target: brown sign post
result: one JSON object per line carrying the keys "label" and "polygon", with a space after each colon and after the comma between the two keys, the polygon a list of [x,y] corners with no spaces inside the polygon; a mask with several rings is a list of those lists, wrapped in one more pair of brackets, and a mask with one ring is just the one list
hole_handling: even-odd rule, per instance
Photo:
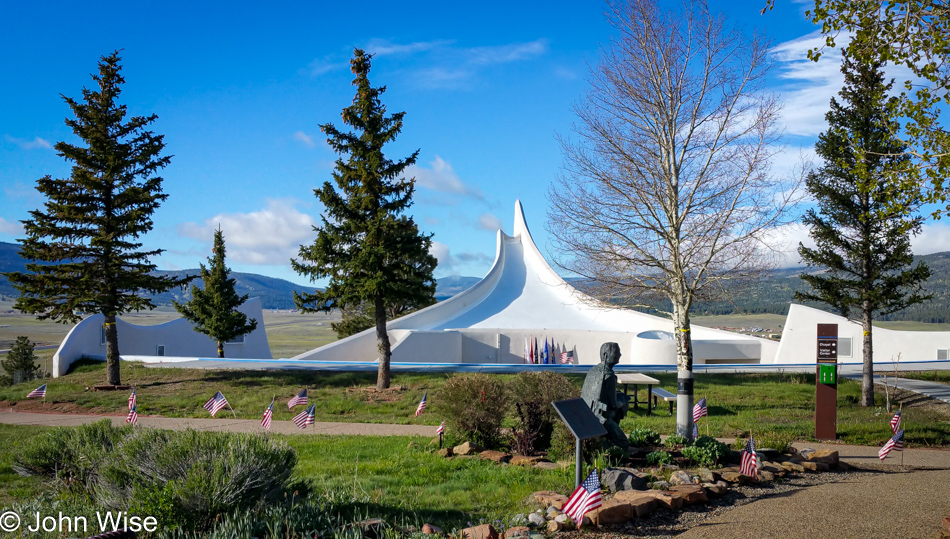
{"label": "brown sign post", "polygon": [[837,438],[836,427],[837,371],[837,324],[817,324],[817,352],[816,375],[815,428],[815,437],[820,440],[832,440]]}

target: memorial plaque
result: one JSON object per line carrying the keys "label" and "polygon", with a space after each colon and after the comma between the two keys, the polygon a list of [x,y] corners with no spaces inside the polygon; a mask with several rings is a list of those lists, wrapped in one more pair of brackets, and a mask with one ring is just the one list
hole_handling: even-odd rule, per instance
{"label": "memorial plaque", "polygon": [[817,361],[821,363],[837,363],[837,336],[837,324],[817,324]]}
{"label": "memorial plaque", "polygon": [[553,402],[551,403],[574,436],[579,440],[583,440],[600,436],[606,435],[607,431],[594,414],[587,403],[581,398],[577,398]]}

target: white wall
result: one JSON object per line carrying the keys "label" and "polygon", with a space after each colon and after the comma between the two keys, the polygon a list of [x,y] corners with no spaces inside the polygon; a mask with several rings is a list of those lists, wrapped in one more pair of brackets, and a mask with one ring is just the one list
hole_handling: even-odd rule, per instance
{"label": "white wall", "polygon": [[[195,331],[192,324],[181,318],[161,324],[149,326],[134,325],[117,317],[117,333],[121,357],[136,356],[136,360],[150,357],[157,361],[166,361],[157,357],[157,345],[164,345],[164,355],[174,357],[217,357],[217,343],[205,335]],[[99,359],[105,359],[106,347],[101,338],[101,330],[104,317],[100,314],[87,317],[71,329],[53,357],[53,376],[57,377],[66,373],[72,363],[84,356]],[[265,329],[260,298],[250,298],[238,309],[259,322],[257,328],[246,336],[243,343],[225,344],[225,356],[229,358],[252,359],[272,359]]]}

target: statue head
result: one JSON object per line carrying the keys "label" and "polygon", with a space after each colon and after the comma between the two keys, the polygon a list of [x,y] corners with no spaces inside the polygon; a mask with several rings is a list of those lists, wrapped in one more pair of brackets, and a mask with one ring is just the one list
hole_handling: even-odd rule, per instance
{"label": "statue head", "polygon": [[614,342],[607,342],[602,344],[600,352],[601,361],[606,364],[611,368],[619,363],[621,355],[620,349],[618,344]]}

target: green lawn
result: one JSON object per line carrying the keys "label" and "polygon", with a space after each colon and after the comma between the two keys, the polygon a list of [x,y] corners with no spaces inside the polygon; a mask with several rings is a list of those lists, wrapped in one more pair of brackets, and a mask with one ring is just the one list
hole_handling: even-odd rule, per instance
{"label": "green lawn", "polygon": [[901,372],[899,376],[901,377],[919,380],[941,383],[946,384],[950,384],[950,371],[922,371],[920,372]]}

